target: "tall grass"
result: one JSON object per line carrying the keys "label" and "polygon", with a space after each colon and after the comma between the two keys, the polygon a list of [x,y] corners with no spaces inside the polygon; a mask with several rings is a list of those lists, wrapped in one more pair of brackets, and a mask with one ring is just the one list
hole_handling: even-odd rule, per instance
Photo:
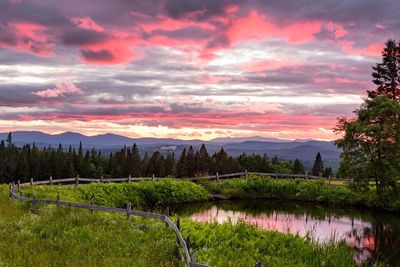
{"label": "tall grass", "polygon": [[243,222],[237,224],[233,224],[229,222],[222,224],[216,222],[208,224],[200,224],[189,221],[185,221],[184,234],[190,234],[193,240],[192,244],[198,252],[197,255],[199,261],[214,266],[253,266],[257,260],[261,260],[264,266],[302,266],[306,267],[319,266],[354,266],[352,250],[343,243],[345,242],[337,243],[333,241],[322,244],[319,244],[306,238],[289,234],[283,234],[278,232],[259,230],[254,226],[248,225]]}
{"label": "tall grass", "polygon": [[269,198],[287,200],[309,201],[314,202],[349,206],[350,205],[362,206],[389,210],[392,211],[400,211],[400,197],[395,195],[386,194],[382,195],[378,195],[374,189],[370,189],[366,191],[357,191],[345,186],[331,186],[322,180],[313,180],[309,181],[301,179],[281,179],[277,180],[270,177],[251,176],[245,179],[226,180],[221,182],[215,183],[210,182],[202,184],[211,192],[224,194],[233,198]]}

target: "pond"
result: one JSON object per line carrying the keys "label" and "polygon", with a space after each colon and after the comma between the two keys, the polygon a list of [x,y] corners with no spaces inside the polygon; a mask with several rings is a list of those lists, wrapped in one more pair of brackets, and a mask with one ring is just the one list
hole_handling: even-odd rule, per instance
{"label": "pond", "polygon": [[242,221],[262,229],[309,236],[319,242],[324,242],[332,239],[343,240],[354,249],[354,258],[357,265],[373,260],[381,260],[389,266],[400,266],[400,216],[386,212],[375,212],[361,209],[320,206],[316,204],[281,201],[262,200],[238,201],[229,200],[227,201],[210,202],[179,207],[176,212],[182,216],[190,216],[194,221],[205,222],[217,221],[221,223],[230,220],[234,223]]}

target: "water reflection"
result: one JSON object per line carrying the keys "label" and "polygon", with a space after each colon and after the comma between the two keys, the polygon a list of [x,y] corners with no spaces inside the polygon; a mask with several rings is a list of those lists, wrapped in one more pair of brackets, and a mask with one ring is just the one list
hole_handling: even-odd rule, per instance
{"label": "water reflection", "polygon": [[234,223],[241,221],[254,225],[259,228],[304,236],[308,235],[319,242],[324,242],[332,239],[343,240],[350,246],[354,248],[354,257],[357,264],[366,263],[370,260],[379,261],[390,266],[400,266],[400,217],[387,213],[380,213],[354,209],[348,209],[319,206],[301,203],[270,201],[222,201],[224,202],[207,203],[202,205],[182,207],[178,212],[190,216],[195,220],[201,222],[210,222],[215,220],[220,223],[230,220]]}

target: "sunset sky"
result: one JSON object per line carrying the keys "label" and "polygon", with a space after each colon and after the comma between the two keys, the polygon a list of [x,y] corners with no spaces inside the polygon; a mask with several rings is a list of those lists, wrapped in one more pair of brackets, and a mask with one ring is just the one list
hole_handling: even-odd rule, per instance
{"label": "sunset sky", "polygon": [[50,133],[75,131],[90,135],[105,133],[113,133],[129,136],[168,137],[205,140],[225,136],[260,136],[290,139],[309,138],[329,140],[335,138],[332,129],[338,116],[348,115],[360,105],[366,90],[374,87],[371,81],[371,67],[379,60],[385,40],[400,38],[399,0],[320,0],[238,1],[194,0],[85,0],[0,0],[0,132],[20,130],[38,130]]}

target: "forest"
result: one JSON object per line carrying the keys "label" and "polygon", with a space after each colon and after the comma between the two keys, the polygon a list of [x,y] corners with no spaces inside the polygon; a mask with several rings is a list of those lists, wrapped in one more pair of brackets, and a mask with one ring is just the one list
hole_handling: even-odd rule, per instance
{"label": "forest", "polygon": [[[95,149],[87,150],[83,149],[81,142],[77,150],[71,146],[66,149],[60,144],[57,148],[47,147],[39,148],[34,144],[27,144],[21,148],[12,143],[12,133],[10,133],[6,140],[2,140],[0,144],[0,183],[7,183],[18,180],[27,181],[31,178],[38,180],[48,179],[51,175],[54,179],[61,178],[74,177],[78,174],[82,177],[129,177],[148,177],[152,176],[159,177],[192,177],[218,173],[221,174],[237,172],[246,170],[250,172],[270,172],[303,174],[306,170],[300,160],[288,161],[281,160],[274,156],[270,158],[266,155],[244,154],[234,158],[226,153],[223,148],[213,155],[209,154],[204,143],[198,152],[191,147],[184,149],[177,159],[174,152],[167,152],[165,156],[158,150],[149,155],[146,153],[142,158],[135,143],[132,147],[124,147],[119,151],[105,155]],[[312,172],[315,175],[322,175],[326,177],[332,175],[332,168],[324,167],[321,155],[318,152]]]}

